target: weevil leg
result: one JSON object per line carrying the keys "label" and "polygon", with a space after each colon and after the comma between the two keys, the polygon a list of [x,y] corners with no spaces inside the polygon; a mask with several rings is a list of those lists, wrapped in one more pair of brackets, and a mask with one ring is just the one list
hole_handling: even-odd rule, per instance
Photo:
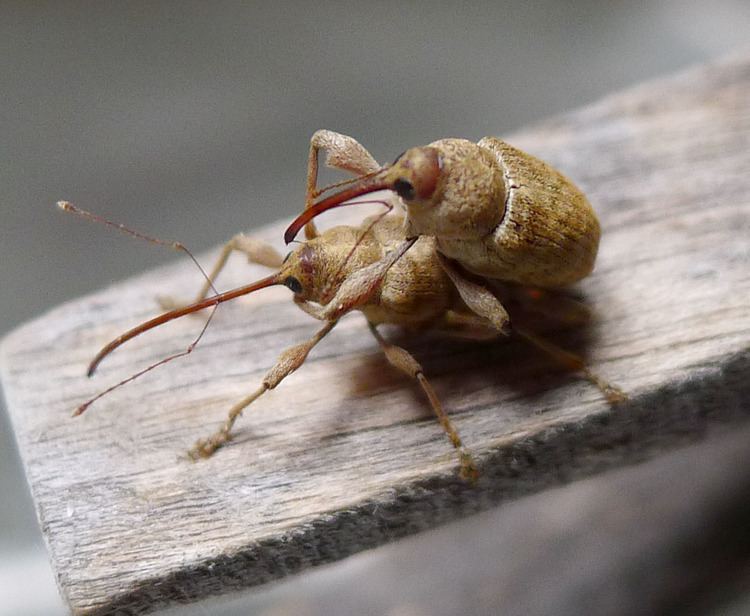
{"label": "weevil leg", "polygon": [[[351,137],[332,131],[323,129],[315,132],[311,139],[308,160],[305,209],[309,208],[315,200],[324,190],[318,188],[317,183],[319,164],[319,154],[321,150],[326,153],[325,164],[330,167],[348,171],[358,176],[366,175],[378,171],[380,167],[373,157],[361,144]],[[305,227],[305,236],[308,240],[317,237],[318,233],[315,223],[311,221]],[[331,188],[349,183],[349,180],[332,185],[326,188]]]}
{"label": "weevil leg", "polygon": [[368,326],[384,353],[389,363],[397,369],[418,382],[427,397],[436,416],[442,427],[458,454],[461,468],[460,474],[463,478],[473,482],[478,478],[478,471],[472,456],[463,444],[457,430],[446,413],[438,397],[425,375],[422,367],[410,353],[401,347],[391,344],[384,339],[374,324],[368,321]]}
{"label": "weevil leg", "polygon": [[294,296],[293,300],[298,307],[307,314],[312,317],[318,320],[325,321],[325,318],[322,314],[323,310],[321,306],[310,301],[301,299],[296,296]]}
{"label": "weevil leg", "polygon": [[405,240],[393,250],[389,252],[380,260],[356,271],[344,280],[338,288],[332,299],[323,305],[319,305],[304,301],[295,300],[300,308],[314,318],[327,321],[336,320],[348,312],[367,303],[378,288],[388,271],[419,238],[415,237]]}
{"label": "weevil leg", "polygon": [[227,419],[219,430],[209,437],[198,440],[194,446],[189,452],[189,456],[195,460],[209,457],[219,448],[232,439],[231,431],[236,421],[247,407],[267,391],[275,388],[282,380],[301,366],[314,346],[318,344],[336,325],[336,321],[328,321],[311,339],[283,351],[276,363],[265,375],[259,388],[249,395],[239,401],[230,408]]}
{"label": "weevil leg", "polygon": [[[611,384],[591,370],[580,356],[563,349],[545,339],[524,329],[514,325],[513,331],[537,348],[571,371],[578,372],[587,380],[595,385],[603,394],[610,405],[627,400],[627,395],[618,387]],[[498,332],[484,319],[476,315],[449,310],[443,315],[442,322],[438,322],[433,329],[434,331],[457,337],[481,341],[488,340],[498,336]]]}
{"label": "weevil leg", "polygon": [[[267,243],[248,236],[240,232],[232,238],[223,246],[219,256],[211,272],[201,288],[194,301],[199,301],[207,296],[218,276],[226,264],[231,254],[236,251],[244,253],[250,263],[256,263],[271,268],[278,269],[282,264],[283,258],[277,250]],[[162,309],[169,310],[180,307],[186,304],[169,296],[158,296],[157,300]]]}
{"label": "weevil leg", "polygon": [[541,316],[547,320],[551,320],[566,325],[583,325],[590,322],[594,316],[590,307],[563,291],[528,287],[519,287],[511,290],[512,297],[522,305],[524,309]]}
{"label": "weevil leg", "polygon": [[452,310],[447,310],[442,316],[430,329],[436,333],[467,340],[484,341],[495,339],[502,335],[497,329],[491,326],[487,320],[475,314],[460,312]]}
{"label": "weevil leg", "polygon": [[505,334],[509,333],[509,315],[502,304],[488,288],[468,280],[463,276],[450,260],[438,253],[440,264],[455,286],[466,306],[473,312],[488,321],[497,331]]}
{"label": "weevil leg", "polygon": [[539,349],[570,370],[578,372],[601,391],[609,404],[616,404],[627,400],[627,395],[618,387],[609,383],[590,369],[582,357],[563,349],[543,338],[521,328],[514,327],[514,331],[534,346]]}

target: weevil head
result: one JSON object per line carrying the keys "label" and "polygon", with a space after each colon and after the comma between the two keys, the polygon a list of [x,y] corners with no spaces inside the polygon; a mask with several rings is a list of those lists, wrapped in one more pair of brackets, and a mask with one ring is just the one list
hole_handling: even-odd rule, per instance
{"label": "weevil head", "polygon": [[475,239],[488,234],[502,221],[505,205],[505,181],[503,171],[496,157],[487,149],[465,139],[443,139],[428,145],[408,149],[390,165],[375,173],[364,177],[336,193],[331,194],[305,209],[287,229],[284,236],[287,243],[293,240],[305,224],[320,214],[334,208],[356,204],[352,200],[376,191],[387,189],[396,192],[404,203],[408,212],[408,227],[411,235],[430,235],[448,239]]}
{"label": "weevil head", "polygon": [[441,181],[443,177],[443,160],[438,149],[428,146],[412,148],[401,154],[385,172],[386,181],[390,188],[396,192],[405,203],[420,203],[424,204],[433,203],[440,196]]}
{"label": "weevil head", "polygon": [[315,247],[308,242],[299,246],[287,254],[279,272],[279,278],[285,286],[291,290],[298,299],[316,301],[315,293],[317,282],[315,273],[317,258]]}
{"label": "weevil head", "polygon": [[476,237],[491,232],[499,223],[504,213],[505,185],[502,170],[494,156],[485,149],[470,141],[462,139],[443,139],[422,147],[412,148],[400,156],[387,171],[391,187],[403,200],[407,208],[409,229],[415,235],[430,235],[453,239]]}
{"label": "weevil head", "polygon": [[343,280],[362,267],[376,261],[382,256],[371,233],[363,239],[356,227],[339,226],[327,230],[317,237],[299,245],[287,255],[279,271],[279,280],[295,294],[296,299],[320,303],[327,303]]}

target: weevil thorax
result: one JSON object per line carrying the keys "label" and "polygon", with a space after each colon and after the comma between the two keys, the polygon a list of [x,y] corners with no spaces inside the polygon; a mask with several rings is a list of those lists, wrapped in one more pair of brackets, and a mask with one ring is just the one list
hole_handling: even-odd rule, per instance
{"label": "weevil thorax", "polygon": [[374,245],[371,237],[362,238],[355,227],[339,226],[327,230],[316,238],[309,240],[291,252],[287,256],[280,270],[279,275],[285,285],[293,291],[298,299],[324,304],[331,298],[342,281],[359,269],[382,258],[382,252]]}
{"label": "weevil thorax", "polygon": [[406,205],[408,212],[408,233],[415,235],[429,235],[453,240],[472,239],[491,232],[502,221],[506,192],[503,171],[492,153],[467,140],[451,138],[433,142],[427,146],[412,148],[400,156],[387,171],[395,189]]}

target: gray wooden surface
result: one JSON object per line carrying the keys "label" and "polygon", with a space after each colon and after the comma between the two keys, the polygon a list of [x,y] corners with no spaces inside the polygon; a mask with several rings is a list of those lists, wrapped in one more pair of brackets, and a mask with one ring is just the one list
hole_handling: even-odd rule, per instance
{"label": "gray wooden surface", "polygon": [[[750,248],[750,58],[737,58],[642,86],[507,139],[558,166],[582,185],[602,217],[604,235],[596,273],[579,287],[600,316],[594,326],[553,336],[560,344],[585,351],[593,368],[631,393],[631,402],[611,409],[589,385],[569,376],[522,343],[472,344],[409,336],[401,340],[422,362],[467,443],[482,461],[483,477],[474,488],[456,479],[453,453],[414,385],[388,369],[358,314],[346,318],[297,373],[255,405],[239,425],[236,440],[210,460],[192,465],[182,455],[194,439],[214,429],[232,402],[251,390],[282,349],[310,335],[317,326],[291,304],[288,290],[273,289],[222,307],[199,350],[105,399],[74,421],[68,414],[81,400],[150,362],[189,343],[201,322],[187,318],[129,344],[107,360],[94,380],[84,379],[85,364],[104,342],[154,313],[156,293],[191,294],[201,281],[189,263],[160,269],[58,308],[7,336],[0,350],[3,387],[38,512],[62,590],[76,613],[139,612],[268,581],[312,565],[323,563],[549,485],[656,454],[674,444],[702,436],[714,424],[747,420],[749,414]],[[223,289],[259,277],[264,271],[236,260],[220,282]],[[258,233],[279,243],[281,225]],[[362,215],[354,210],[339,214],[353,220]]]}
{"label": "gray wooden surface", "polygon": [[[584,616],[747,616],[750,611],[750,469],[747,463],[750,446],[750,424],[648,460],[537,493],[396,542],[258,589],[195,603],[192,614],[274,616],[386,615],[399,616]],[[160,616],[185,616],[184,605],[160,612]]]}

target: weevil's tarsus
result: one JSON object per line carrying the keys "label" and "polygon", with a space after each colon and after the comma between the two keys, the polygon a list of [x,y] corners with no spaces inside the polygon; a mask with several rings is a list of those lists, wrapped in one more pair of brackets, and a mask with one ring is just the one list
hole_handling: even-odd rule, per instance
{"label": "weevil's tarsus", "polygon": [[218,449],[230,441],[232,437],[231,431],[236,421],[241,415],[244,409],[266,392],[269,389],[263,384],[251,394],[242,399],[230,408],[227,419],[220,429],[208,437],[197,440],[194,446],[188,451],[188,455],[192,460],[196,461],[201,458],[208,458]]}
{"label": "weevil's tarsus", "polygon": [[251,394],[236,403],[229,411],[227,419],[219,430],[209,437],[198,440],[194,446],[189,452],[189,456],[195,460],[209,457],[219,448],[231,440],[231,431],[236,421],[247,407],[267,391],[273,389],[285,378],[303,364],[312,348],[320,342],[335,326],[338,321],[329,321],[309,340],[289,348],[282,353],[276,363],[264,377],[260,387]]}
{"label": "weevil's tarsus", "polygon": [[629,397],[618,387],[611,384],[590,369],[582,357],[559,347],[544,338],[532,333],[524,328],[514,327],[513,331],[537,348],[571,371],[580,373],[584,378],[593,384],[602,392],[608,403],[613,405],[626,401]]}
{"label": "weevil's tarsus", "polygon": [[463,444],[458,432],[445,411],[440,400],[425,375],[422,367],[410,353],[401,347],[392,344],[385,340],[377,329],[376,325],[368,321],[368,325],[370,330],[382,349],[387,360],[394,367],[411,378],[417,381],[428,399],[431,407],[439,422],[458,454],[461,469],[460,473],[463,478],[472,482],[476,480],[479,474],[472,456]]}

